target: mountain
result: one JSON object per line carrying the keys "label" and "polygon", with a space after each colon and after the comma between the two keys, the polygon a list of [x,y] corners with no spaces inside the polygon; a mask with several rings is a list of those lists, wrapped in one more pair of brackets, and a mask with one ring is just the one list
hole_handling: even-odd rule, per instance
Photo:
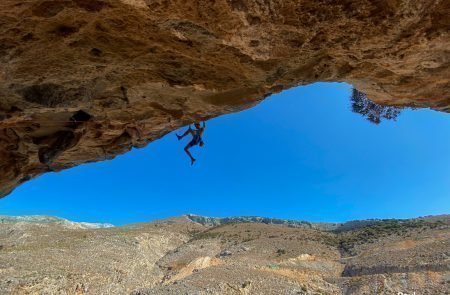
{"label": "mountain", "polygon": [[10,216],[0,215],[0,223],[21,223],[30,224],[28,223],[44,224],[48,223],[53,224],[57,224],[67,228],[78,229],[88,229],[105,228],[109,228],[114,226],[112,224],[104,223],[98,223],[76,222],[70,221],[66,219],[50,216],[35,215],[31,216]]}
{"label": "mountain", "polygon": [[450,215],[435,216],[412,219],[399,219],[355,221],[345,223],[319,224],[300,221],[253,217],[212,218],[194,215],[185,215],[169,219],[118,227],[104,227],[75,226],[67,220],[51,217],[0,217],[0,294],[239,294],[397,294],[401,292],[411,294],[447,294],[450,289]]}
{"label": "mountain", "polygon": [[450,215],[429,216],[410,219],[379,219],[357,220],[340,223],[313,222],[285,219],[272,218],[255,216],[243,216],[219,218],[202,216],[193,214],[187,214],[186,218],[206,226],[216,226],[233,223],[260,223],[278,225],[286,225],[292,227],[300,227],[312,229],[316,229],[326,231],[341,232],[354,230],[372,226],[382,226],[388,224],[392,224],[408,226],[412,226],[424,223],[433,223],[438,222],[447,223],[450,219]]}

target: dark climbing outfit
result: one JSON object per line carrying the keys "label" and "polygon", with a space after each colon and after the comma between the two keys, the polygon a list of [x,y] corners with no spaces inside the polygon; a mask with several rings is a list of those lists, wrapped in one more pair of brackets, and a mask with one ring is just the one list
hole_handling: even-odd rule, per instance
{"label": "dark climbing outfit", "polygon": [[189,125],[189,127],[193,132],[193,136],[192,140],[188,143],[187,147],[190,148],[197,145],[203,145],[203,142],[200,134],[200,130],[192,130]]}

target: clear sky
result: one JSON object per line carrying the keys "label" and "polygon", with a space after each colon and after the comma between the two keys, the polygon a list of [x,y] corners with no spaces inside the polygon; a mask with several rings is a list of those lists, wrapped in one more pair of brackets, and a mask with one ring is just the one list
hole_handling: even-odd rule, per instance
{"label": "clear sky", "polygon": [[254,215],[315,221],[340,221],[371,218],[404,218],[435,214],[450,213],[450,115],[429,110],[404,111],[396,122],[384,122],[377,126],[350,111],[350,85],[335,83],[318,83],[313,85],[292,89],[270,97],[260,105],[249,110],[217,118],[208,122],[204,138],[205,147],[192,149],[198,161],[192,168],[182,149],[189,139],[178,142],[173,132],[143,149],[137,149],[110,161],[84,165],[58,173],[46,174],[23,185],[0,201],[0,214],[17,215],[42,214],[58,216],[77,221],[106,222],[118,225],[145,221],[188,213],[212,216]]}

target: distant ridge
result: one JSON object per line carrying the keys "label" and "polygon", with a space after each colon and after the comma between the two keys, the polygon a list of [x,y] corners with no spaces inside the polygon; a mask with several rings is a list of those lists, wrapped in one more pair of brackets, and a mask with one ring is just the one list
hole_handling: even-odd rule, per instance
{"label": "distant ridge", "polygon": [[[450,214],[432,216],[428,216],[406,219],[378,219],[356,220],[338,223],[326,222],[312,222],[300,220],[273,218],[258,216],[246,216],[224,217],[225,218],[204,216],[193,214],[187,214],[172,218],[152,221],[150,223],[180,222],[185,221],[194,222],[204,226],[213,227],[233,223],[257,223],[279,225],[302,228],[314,229],[322,231],[337,232],[335,233],[351,231],[373,226],[398,225],[404,225],[413,226],[423,224],[444,224],[450,226]],[[0,224],[5,223],[52,224],[56,224],[73,229],[95,229],[116,227],[114,225],[107,223],[74,222],[66,219],[52,216],[42,215],[18,216],[12,216],[0,215]],[[123,225],[127,227],[137,224]]]}
{"label": "distant ridge", "polygon": [[62,218],[50,216],[42,215],[18,216],[10,216],[0,215],[0,223],[31,223],[42,224],[49,223],[61,225],[68,228],[75,229],[89,229],[106,228],[110,228],[115,226],[107,223],[97,223],[79,222],[75,222]]}
{"label": "distant ridge", "polygon": [[428,216],[408,219],[377,219],[357,220],[340,223],[315,222],[311,222],[300,220],[281,219],[256,216],[241,216],[220,218],[214,217],[209,217],[192,214],[187,214],[185,217],[194,222],[207,226],[217,226],[232,223],[259,223],[281,225],[285,225],[293,227],[298,227],[314,229],[325,231],[342,232],[354,230],[380,224],[391,223],[404,224],[430,222],[428,223],[441,222],[446,224],[450,224],[450,215],[446,214],[447,215]]}

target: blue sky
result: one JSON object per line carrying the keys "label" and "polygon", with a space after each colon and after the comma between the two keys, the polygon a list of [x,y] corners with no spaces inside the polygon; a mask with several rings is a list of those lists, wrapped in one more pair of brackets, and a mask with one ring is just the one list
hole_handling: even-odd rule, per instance
{"label": "blue sky", "polygon": [[0,201],[0,214],[17,215],[42,214],[59,216],[77,221],[106,222],[118,225],[146,221],[189,213],[214,216],[254,215],[315,221],[340,221],[371,218],[404,218],[435,214],[450,213],[450,115],[429,110],[404,111],[397,121],[373,125],[360,116],[351,112],[349,100],[350,86],[342,83],[319,83],[288,90],[273,96],[253,109],[209,120],[204,138],[205,147],[192,149],[198,161],[192,168],[182,149],[189,139],[179,142],[172,133],[142,149],[136,149],[111,161],[88,164],[58,173],[46,174],[19,187],[10,195]]}

